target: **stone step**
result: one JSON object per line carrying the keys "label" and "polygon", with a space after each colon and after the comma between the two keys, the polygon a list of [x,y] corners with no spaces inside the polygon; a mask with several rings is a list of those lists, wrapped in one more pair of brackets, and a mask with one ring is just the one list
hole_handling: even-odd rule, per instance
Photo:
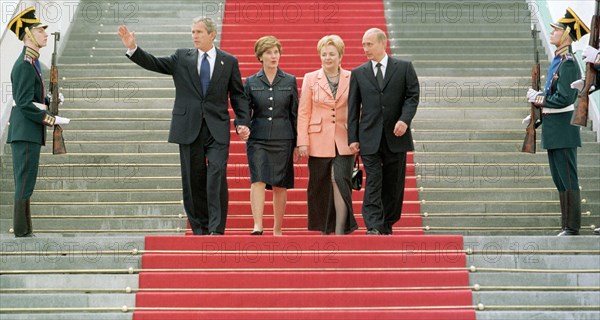
{"label": "stone step", "polygon": [[[486,255],[475,255],[471,264],[479,268],[535,269],[552,270],[563,270],[567,269],[576,271],[579,270],[598,270],[598,254],[580,255],[572,255],[568,254],[558,255],[544,255],[536,256],[537,259],[531,259],[528,257],[518,257],[511,255],[490,254]],[[593,238],[593,236],[587,236]]]}
{"label": "stone step", "polygon": [[[435,213],[440,212],[444,213],[449,212],[476,213],[488,212],[495,213],[525,213],[548,212],[559,212],[560,209],[558,196],[555,201],[493,201],[481,201],[477,200],[465,201],[434,201],[432,200],[420,203],[421,212]],[[595,214],[600,213],[600,203],[587,203],[582,207],[582,211],[589,211]]]}
{"label": "stone step", "polygon": [[[442,158],[444,163],[457,163],[466,162],[475,164],[498,163],[503,163],[512,162],[518,165],[524,165],[536,163],[544,164],[548,161],[546,150],[537,150],[536,154],[532,154],[521,152],[464,152],[460,151],[440,152],[419,152],[414,155],[414,159],[415,163],[431,164],[432,163],[442,163]],[[578,162],[584,164],[590,165],[598,162],[600,156],[594,153],[590,153],[580,149],[578,152]],[[582,139],[587,139],[587,134],[582,134]],[[418,134],[420,130],[415,130],[414,137]],[[487,132],[483,131],[480,133],[484,134]],[[450,129],[448,134],[452,134]]]}
{"label": "stone step", "polygon": [[[469,281],[470,285],[478,284],[483,287],[488,286],[488,287],[525,286],[568,287],[600,287],[600,273],[548,273],[534,274],[512,273],[507,274],[503,273],[483,272],[477,272],[469,274]],[[535,256],[529,256],[533,259],[536,259]],[[533,241],[529,244],[536,244]],[[588,237],[579,237],[579,239]]]}
{"label": "stone step", "polygon": [[120,289],[124,291],[127,286],[134,289],[138,287],[139,279],[137,274],[128,275],[116,274],[100,274],[58,274],[36,275],[18,275],[4,274],[0,279],[0,288],[5,289],[100,289]]}
{"label": "stone step", "polygon": [[[414,140],[418,141],[437,140],[467,140],[471,141],[484,140],[516,140],[524,138],[524,130],[507,130],[499,131],[491,130],[487,131],[483,130],[479,131],[475,130],[455,131],[446,131],[442,130],[438,131],[428,131],[415,129],[412,135]],[[582,141],[587,142],[592,142],[596,143],[596,139],[593,133],[586,131],[587,134],[581,134]]]}
{"label": "stone step", "polygon": [[600,318],[600,311],[545,311],[541,310],[527,311],[523,310],[513,311],[501,311],[485,310],[485,311],[476,311],[476,318],[480,320],[498,320],[502,319],[521,320],[535,319],[560,320],[570,319],[587,320],[594,320]]}
{"label": "stone step", "polygon": [[[12,256],[3,257],[3,270],[75,270],[88,269],[92,270],[103,269],[120,269],[124,271],[130,268],[141,268],[140,257],[131,255],[108,255],[99,253],[92,256],[85,256],[81,257],[73,256],[47,256],[43,257],[37,256],[18,257]],[[16,306],[15,302],[9,304],[4,298],[3,294],[2,304],[6,306],[11,305]]]}
{"label": "stone step", "polygon": [[[415,146],[415,152],[449,152],[457,150],[459,148],[467,152],[481,151],[482,152],[518,152],[522,149],[523,141],[521,140],[481,140],[477,141],[465,140],[455,140],[449,141],[439,140],[433,141],[416,141]],[[600,145],[595,142],[583,142],[582,145],[586,152],[598,152],[600,149]],[[542,150],[539,144],[538,145],[538,150]]]}
{"label": "stone step", "polygon": [[0,303],[0,308],[92,308],[118,308],[124,305],[131,306],[135,306],[135,294],[119,293],[95,293],[91,294],[63,293],[41,294],[29,294],[25,293],[19,294],[4,293]]}
{"label": "stone step", "polygon": [[[132,229],[143,230],[149,230],[145,233],[155,230],[163,230],[171,232],[175,232],[176,228],[184,230],[187,226],[187,218],[163,219],[139,218],[129,218],[107,219],[103,217],[97,218],[90,216],[84,220],[76,218],[72,219],[68,218],[38,219],[32,215],[34,232],[40,232],[39,230],[58,232],[65,230],[72,233],[72,230],[89,230],[103,232],[117,232],[120,230],[127,232]],[[11,226],[12,218],[8,218],[3,214],[0,220],[3,226]],[[252,220],[248,219],[247,227],[250,229],[252,226]],[[2,230],[3,233],[9,230]]]}
{"label": "stone step", "polygon": [[[106,320],[131,320],[133,316],[132,312],[126,313],[121,311],[119,306],[111,306],[116,311],[108,312],[79,312],[57,313],[51,313],[52,319],[59,320],[79,320],[83,319]],[[2,317],[2,319],[21,320],[45,320],[49,318],[50,313],[44,313],[40,314],[34,313],[11,313],[9,318]]]}
{"label": "stone step", "polygon": [[497,301],[502,301],[502,305],[529,306],[600,306],[600,295],[598,291],[586,292],[588,291],[570,292],[557,292],[535,291],[522,292],[518,291],[504,291],[502,292],[473,292],[473,298],[474,304],[484,303],[484,305],[497,305]]}
{"label": "stone step", "polygon": [[[525,229],[529,226],[552,228],[556,228],[560,232],[560,215],[547,217],[543,216],[525,217],[520,216],[516,217],[506,216],[492,216],[488,217],[484,216],[478,218],[470,217],[433,217],[431,216],[424,218],[424,225],[443,227],[463,228],[466,230],[470,228],[490,227],[499,228],[508,227],[506,228],[517,227]],[[582,218],[582,226],[600,226],[600,215],[596,214],[595,216],[590,216],[584,215]]]}
{"label": "stone step", "polygon": [[115,237],[93,237],[89,236],[80,238],[66,237],[43,237],[25,238],[17,239],[0,234],[0,240],[1,252],[11,253],[20,252],[53,251],[64,251],[69,252],[80,251],[84,251],[91,256],[95,256],[102,255],[102,251],[108,251],[116,253],[118,251],[124,251],[136,249],[140,250],[144,248],[144,236],[134,236],[130,235]]}

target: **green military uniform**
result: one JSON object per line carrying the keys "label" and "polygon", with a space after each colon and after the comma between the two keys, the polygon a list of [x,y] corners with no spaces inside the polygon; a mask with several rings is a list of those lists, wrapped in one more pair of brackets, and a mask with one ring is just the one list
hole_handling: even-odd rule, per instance
{"label": "green military uniform", "polygon": [[[37,177],[41,147],[45,142],[45,136],[46,126],[54,126],[55,118],[44,107],[44,88],[42,76],[39,64],[39,52],[25,45],[21,54],[15,63],[11,72],[12,91],[14,102],[9,121],[7,143],[11,144],[15,185],[14,206],[14,216],[13,220],[15,237],[22,237],[32,236],[31,213],[29,200],[33,192]],[[9,28],[18,35],[21,41],[27,33],[31,38],[30,28],[46,27],[36,18],[33,8],[29,8],[13,18],[9,24]],[[33,103],[39,103],[38,107]]]}
{"label": "green military uniform", "polygon": [[[581,78],[581,72],[570,45],[562,45],[565,40],[561,40],[561,46],[557,50],[549,68],[544,92],[538,95],[534,104],[542,108],[542,147],[547,150],[550,170],[555,186],[559,192],[562,231],[560,235],[578,235],[581,223],[580,192],[577,169],[577,147],[581,147],[580,128],[570,124],[574,111],[574,104],[578,95],[578,91],[570,87],[571,83]],[[589,29],[580,20],[572,9],[568,7],[566,15],[551,26],[556,29],[565,30],[564,37],[570,36],[573,41],[577,41],[584,35],[589,33]]]}

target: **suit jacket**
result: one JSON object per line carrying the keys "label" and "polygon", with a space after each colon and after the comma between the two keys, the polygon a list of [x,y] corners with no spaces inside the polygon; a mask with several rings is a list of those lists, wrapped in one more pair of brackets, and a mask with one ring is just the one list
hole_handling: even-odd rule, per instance
{"label": "suit jacket", "polygon": [[350,81],[350,72],[341,68],[337,93],[334,99],[323,69],[308,73],[304,77],[299,109],[298,124],[298,146],[309,146],[309,156],[332,158],[336,156],[336,145],[340,155],[351,155],[352,153],[349,147],[347,122],[348,108],[348,92]]}
{"label": "suit jacket", "polygon": [[296,136],[296,126],[298,107],[298,94],[296,77],[290,74],[285,73],[279,69],[271,85],[262,68],[259,72],[251,76],[247,77],[244,86],[244,90],[248,97],[252,113],[251,118],[251,131],[250,138],[267,140],[276,139],[294,140]]}
{"label": "suit jacket", "polygon": [[197,48],[187,49],[177,49],[175,53],[167,57],[156,57],[139,47],[130,57],[133,62],[148,70],[171,75],[175,85],[176,93],[168,142],[183,144],[191,144],[199,134],[204,117],[209,130],[216,141],[222,144],[229,144],[230,138],[230,118],[228,110],[228,98],[229,98],[236,117],[235,124],[249,126],[249,110],[247,98],[244,93],[237,58],[221,50],[217,49],[215,65],[206,95],[203,97],[198,70],[198,52]]}
{"label": "suit jacket", "polygon": [[11,74],[12,92],[15,105],[12,107],[8,128],[7,143],[19,141],[33,142],[38,144],[45,145],[45,138],[46,126],[53,126],[55,119],[47,110],[42,110],[35,106],[34,102],[44,104],[44,88],[42,80],[41,71],[37,69],[34,61],[38,58],[39,54],[30,48],[24,47],[22,52],[13,67]]}
{"label": "suit jacket", "polygon": [[[404,152],[414,150],[413,140],[410,129],[411,122],[416,113],[419,100],[419,81],[411,62],[393,58],[389,56],[388,64],[386,70],[383,89],[379,88],[370,61],[354,69],[351,74],[348,103],[349,108],[348,117],[348,144],[360,142],[360,153],[364,155],[375,154],[378,150],[384,133],[389,149],[393,152]],[[395,125],[400,119],[409,126],[404,136],[396,137],[393,133]]]}

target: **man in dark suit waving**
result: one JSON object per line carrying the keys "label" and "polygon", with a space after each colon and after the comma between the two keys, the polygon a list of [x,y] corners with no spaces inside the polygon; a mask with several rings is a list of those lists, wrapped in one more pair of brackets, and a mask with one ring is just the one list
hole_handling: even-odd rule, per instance
{"label": "man in dark suit waving", "polygon": [[193,20],[191,31],[195,49],[178,49],[169,57],[156,57],[137,46],[134,32],[130,32],[126,26],[120,26],[118,32],[124,45],[128,48],[127,55],[133,62],[148,70],[171,75],[175,85],[176,93],[168,142],[179,144],[183,191],[184,207],[194,235],[208,234],[215,235],[224,235],[228,205],[228,190],[226,176],[226,169],[229,152],[230,130],[230,117],[228,111],[228,97],[235,113],[236,130],[243,140],[248,139],[250,118],[248,101],[244,93],[237,58],[214,47],[213,42],[217,35],[216,26],[212,19],[200,17]]}
{"label": "man in dark suit waving", "polygon": [[415,71],[411,63],[388,56],[386,50],[387,37],[383,31],[375,27],[366,31],[362,41],[363,49],[369,61],[353,70],[351,74],[349,93],[348,130],[348,142],[353,153],[361,155],[366,173],[366,184],[362,212],[367,228],[367,234],[392,234],[392,225],[400,219],[404,193],[406,166],[406,152],[414,149],[410,128],[411,122],[416,113],[419,100],[419,82]]}

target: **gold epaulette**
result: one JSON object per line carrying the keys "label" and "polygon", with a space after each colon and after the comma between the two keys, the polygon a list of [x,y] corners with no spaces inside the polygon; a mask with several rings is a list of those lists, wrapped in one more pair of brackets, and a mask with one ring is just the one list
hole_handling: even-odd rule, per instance
{"label": "gold epaulette", "polygon": [[575,59],[575,57],[573,53],[571,53],[567,52],[567,53],[562,54],[563,60],[570,61],[574,61]]}
{"label": "gold epaulette", "polygon": [[27,47],[24,55],[24,61],[26,61],[28,63],[33,64],[35,59],[38,59],[40,55],[38,52],[31,48]]}

